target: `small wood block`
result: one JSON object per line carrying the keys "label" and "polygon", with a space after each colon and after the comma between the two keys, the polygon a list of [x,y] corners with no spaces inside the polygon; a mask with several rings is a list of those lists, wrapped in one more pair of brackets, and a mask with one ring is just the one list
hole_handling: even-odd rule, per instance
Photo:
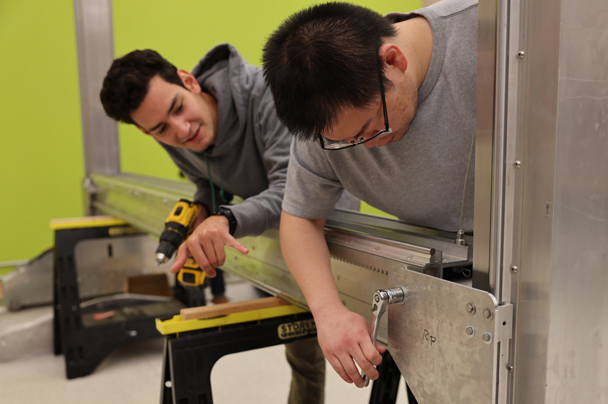
{"label": "small wood block", "polygon": [[201,319],[220,316],[236,313],[263,309],[282,306],[291,304],[291,303],[279,297],[266,297],[268,298],[263,298],[245,301],[227,303],[209,306],[205,306],[182,309],[180,313],[182,321],[189,320]]}
{"label": "small wood block", "polygon": [[164,273],[159,274],[136,275],[128,277],[125,281],[123,289],[124,293],[131,293],[148,295],[173,297],[173,292],[168,283],[167,275]]}

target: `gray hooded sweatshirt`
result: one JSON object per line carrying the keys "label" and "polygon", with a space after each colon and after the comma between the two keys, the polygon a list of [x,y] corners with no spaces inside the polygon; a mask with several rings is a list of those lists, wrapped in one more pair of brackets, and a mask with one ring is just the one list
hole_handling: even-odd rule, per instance
{"label": "gray hooded sweatshirt", "polygon": [[[196,185],[197,190],[194,199],[207,207],[209,212],[221,206],[230,208],[238,222],[234,237],[256,236],[268,229],[278,227],[284,190],[292,136],[276,117],[272,94],[264,81],[261,69],[246,62],[231,44],[220,44],[207,53],[192,71],[204,91],[215,97],[218,103],[217,139],[215,145],[202,152],[169,146],[161,143],[175,163],[190,181]],[[245,199],[241,204],[227,206],[235,194]]]}

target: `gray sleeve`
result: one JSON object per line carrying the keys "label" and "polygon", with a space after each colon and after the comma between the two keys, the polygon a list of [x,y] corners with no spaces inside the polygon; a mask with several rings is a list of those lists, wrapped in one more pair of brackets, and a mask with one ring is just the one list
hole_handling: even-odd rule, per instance
{"label": "gray sleeve", "polygon": [[268,188],[257,195],[247,198],[241,204],[227,207],[231,209],[237,221],[235,237],[254,236],[261,234],[270,228],[278,228],[280,220],[281,206],[285,188],[290,147],[292,136],[277,117],[270,89],[264,95],[258,112],[254,130],[259,151],[267,172]]}
{"label": "gray sleeve", "polygon": [[337,178],[331,165],[326,156],[329,152],[323,151],[317,141],[310,141],[306,142],[294,140],[292,144],[285,195],[282,207],[287,213],[310,220],[327,218],[345,190]]}

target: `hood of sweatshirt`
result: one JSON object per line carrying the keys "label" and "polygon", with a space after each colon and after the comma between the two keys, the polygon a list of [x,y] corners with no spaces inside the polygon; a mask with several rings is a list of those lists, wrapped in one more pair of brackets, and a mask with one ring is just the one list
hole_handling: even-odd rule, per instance
{"label": "hood of sweatshirt", "polygon": [[215,97],[218,103],[218,111],[217,136],[215,145],[204,151],[208,156],[220,156],[226,154],[240,137],[244,135],[249,124],[248,111],[252,92],[259,81],[258,77],[261,73],[260,69],[244,60],[238,51],[233,45],[225,43],[216,46],[207,53],[192,70],[192,74],[196,77],[202,89]]}

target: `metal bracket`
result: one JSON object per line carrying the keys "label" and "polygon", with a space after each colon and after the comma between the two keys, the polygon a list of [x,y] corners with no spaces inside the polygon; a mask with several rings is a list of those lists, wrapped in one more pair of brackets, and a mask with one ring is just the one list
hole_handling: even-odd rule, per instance
{"label": "metal bracket", "polygon": [[513,304],[504,304],[497,307],[495,311],[495,329],[494,338],[496,342],[500,342],[509,340],[513,338]]}

